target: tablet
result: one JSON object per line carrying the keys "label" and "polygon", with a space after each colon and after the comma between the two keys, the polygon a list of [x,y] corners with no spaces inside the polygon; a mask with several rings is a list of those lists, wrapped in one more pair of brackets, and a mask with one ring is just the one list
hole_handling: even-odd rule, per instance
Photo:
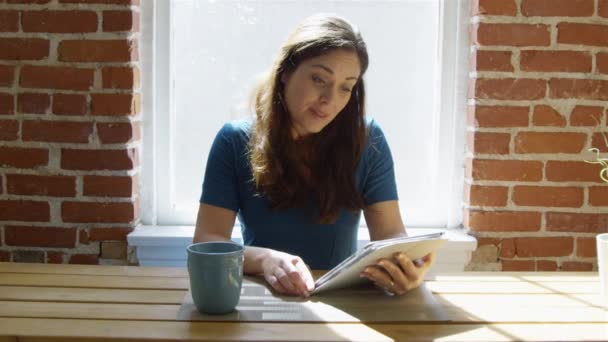
{"label": "tablet", "polygon": [[374,241],[367,244],[362,248],[339,264],[316,281],[314,290],[310,294],[352,286],[369,280],[365,278],[361,278],[359,275],[367,266],[376,264],[377,260],[383,258],[392,258],[393,254],[399,252],[403,252],[412,260],[419,259],[436,250],[445,243],[448,239],[442,238],[443,232],[429,234],[401,237],[383,240]]}

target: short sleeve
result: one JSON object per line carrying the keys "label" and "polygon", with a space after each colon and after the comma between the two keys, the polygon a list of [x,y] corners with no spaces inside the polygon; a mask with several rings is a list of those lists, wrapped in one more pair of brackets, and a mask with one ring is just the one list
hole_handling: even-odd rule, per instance
{"label": "short sleeve", "polygon": [[398,196],[395,178],[393,158],[387,141],[380,127],[372,120],[369,125],[369,139],[366,147],[364,151],[363,161],[365,164],[365,181],[363,185],[363,198],[366,205],[370,205],[379,202],[391,200],[398,200]]}
{"label": "short sleeve", "polygon": [[237,169],[237,158],[234,139],[237,133],[232,124],[225,124],[219,131],[214,140],[208,156],[202,189],[202,193],[200,202],[232,210],[238,213],[239,207],[239,203]]}

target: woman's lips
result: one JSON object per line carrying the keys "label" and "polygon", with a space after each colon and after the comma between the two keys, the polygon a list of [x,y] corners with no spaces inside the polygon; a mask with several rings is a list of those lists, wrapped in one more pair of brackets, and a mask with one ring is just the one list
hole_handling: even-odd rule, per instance
{"label": "woman's lips", "polygon": [[312,108],[310,110],[314,116],[318,117],[319,118],[324,119],[328,117],[329,115],[320,111],[316,110]]}

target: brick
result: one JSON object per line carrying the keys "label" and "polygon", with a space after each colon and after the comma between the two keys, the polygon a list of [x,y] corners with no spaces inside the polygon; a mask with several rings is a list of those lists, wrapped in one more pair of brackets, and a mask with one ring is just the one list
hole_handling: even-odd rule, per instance
{"label": "brick", "polygon": [[576,256],[581,257],[588,257],[592,258],[596,257],[596,238],[590,238],[580,237],[576,239],[576,250],[577,248]]}
{"label": "brick", "polygon": [[508,191],[508,187],[498,186],[464,185],[466,190],[468,199],[467,200],[471,206],[506,206],[507,202]]}
{"label": "brick", "polygon": [[561,207],[567,207],[578,208],[582,206],[584,201],[584,192],[582,187],[562,187],[540,186],[514,186],[513,189],[512,199],[513,203],[519,206]]}
{"label": "brick", "polygon": [[15,68],[14,66],[4,65],[0,65],[0,87],[12,87],[12,86],[14,82],[14,74]]}
{"label": "brick", "polygon": [[127,243],[123,241],[102,241],[101,244],[101,258],[106,259],[127,259]]}
{"label": "brick", "polygon": [[29,141],[54,142],[79,143],[89,143],[89,140],[93,132],[93,123],[89,122],[51,121],[52,120],[24,120],[22,124],[22,141]]}
{"label": "brick", "polygon": [[510,133],[499,133],[477,132],[468,132],[467,136],[469,148],[476,154],[481,154],[485,153],[490,154],[509,154]]}
{"label": "brick", "polygon": [[475,43],[484,46],[550,46],[550,31],[548,25],[538,24],[497,24],[481,23],[472,28],[477,31],[473,38]]}
{"label": "brick", "polygon": [[0,32],[18,32],[19,28],[19,12],[14,10],[0,10]]}
{"label": "brick", "polygon": [[138,6],[140,2],[139,0],[60,0],[60,3],[71,3],[92,4],[105,4],[126,5],[133,5]]}
{"label": "brick", "polygon": [[12,94],[0,93],[0,115],[10,115],[14,114],[14,97]]}
{"label": "brick", "polygon": [[46,4],[50,2],[52,0],[7,0],[7,3],[12,4]]}
{"label": "brick", "polygon": [[536,260],[536,270],[539,271],[557,271],[558,269],[557,263],[555,261],[543,260]]}
{"label": "brick", "polygon": [[87,98],[85,95],[71,94],[53,94],[53,105],[52,112],[57,115],[85,115],[88,111],[88,107]]}
{"label": "brick", "polygon": [[83,194],[86,196],[97,196],[120,197],[130,197],[134,195],[136,189],[133,177],[125,176],[85,176],[83,182]]}
{"label": "brick", "polygon": [[11,258],[11,254],[9,252],[5,251],[0,251],[0,262],[10,262]]}
{"label": "brick", "polygon": [[[19,122],[15,120],[0,120],[0,141],[13,141],[18,139],[19,126]],[[1,186],[0,189],[1,191]]]}
{"label": "brick", "polygon": [[568,256],[573,253],[574,245],[573,237],[553,237],[545,236],[543,237],[533,237],[517,238],[515,239],[517,256],[522,257],[551,257]]}
{"label": "brick", "polygon": [[105,67],[102,71],[103,88],[118,89],[133,89],[139,87],[139,69],[135,68],[125,67]]}
{"label": "brick", "polygon": [[588,262],[564,261],[561,266],[561,271],[572,271],[576,272],[587,271],[592,271],[593,267],[593,264]]}
{"label": "brick", "polygon": [[20,83],[21,87],[32,88],[69,89],[67,90],[89,90],[93,85],[94,73],[94,69],[85,69],[66,67],[29,66],[24,66],[21,72]]}
{"label": "brick", "polygon": [[601,168],[599,164],[594,164],[586,163],[583,161],[550,161],[546,161],[545,170],[546,177],[548,181],[565,182],[569,182],[573,181],[580,182],[589,182],[602,183],[599,175]]}
{"label": "brick", "polygon": [[542,173],[543,163],[539,161],[502,160],[480,159],[474,159],[472,162],[472,177],[476,180],[491,180],[514,181],[520,181],[537,182],[542,180]]}
{"label": "brick", "polygon": [[37,221],[42,222],[48,222],[50,219],[50,209],[49,202],[19,200],[0,200],[0,221],[20,221],[33,222]]}
{"label": "brick", "polygon": [[9,147],[0,147],[0,166],[4,167],[27,168],[34,168],[47,165],[49,160],[49,153],[47,149],[43,148],[31,148]]}
{"label": "brick", "polygon": [[493,51],[477,50],[474,56],[473,65],[471,68],[472,70],[483,71],[503,71],[510,72],[514,71],[514,67],[511,63],[511,57],[512,53],[509,51]]}
{"label": "brick", "polygon": [[577,99],[600,100],[604,101],[608,99],[608,80],[575,79],[551,79],[549,82],[549,96],[552,98],[560,98],[565,99],[572,98]]}
{"label": "brick", "polygon": [[98,257],[97,255],[87,254],[75,254],[70,256],[69,263],[72,264],[86,264],[97,265],[98,263]]}
{"label": "brick", "polygon": [[511,272],[514,271],[534,271],[536,270],[536,266],[535,261],[531,260],[502,260],[502,271],[507,271]]}
{"label": "brick", "polygon": [[132,11],[127,10],[123,11],[103,11],[103,31],[106,32],[127,31],[138,32],[140,24],[139,13]]}
{"label": "brick", "polygon": [[46,94],[38,93],[20,93],[17,97],[17,108],[18,112],[22,113],[35,114],[45,114],[50,106],[50,95]]}
{"label": "brick", "polygon": [[138,51],[136,41],[132,41],[124,40],[64,40],[60,42],[58,49],[59,60],[65,62],[126,62],[138,60]]}
{"label": "brick", "polygon": [[469,124],[475,127],[493,128],[494,127],[527,127],[529,120],[529,107],[519,106],[469,106]]}
{"label": "brick", "polygon": [[30,251],[16,250],[18,251],[13,251],[12,256],[13,254],[13,262],[24,263],[43,263],[45,259],[44,256],[44,252],[42,251]]}
{"label": "brick", "polygon": [[90,240],[88,230],[84,229],[80,229],[78,235],[78,239],[80,244],[90,244],[91,241]]}
{"label": "brick", "polygon": [[585,45],[592,46],[608,46],[608,25],[607,25],[576,23],[570,23],[562,22],[557,25],[558,34],[557,37],[557,42],[561,44]]}
{"label": "brick", "polygon": [[62,252],[50,251],[46,251],[47,257],[46,262],[50,264],[63,264],[64,262],[64,258],[65,254]]}
{"label": "brick", "polygon": [[139,141],[141,138],[141,130],[139,122],[132,122],[130,123],[97,123],[97,133],[101,143],[105,144],[126,143],[135,141]]}
{"label": "brick", "polygon": [[515,238],[506,238],[506,239],[502,239],[502,240],[499,245],[500,245],[500,257],[502,258],[506,258],[510,259],[516,256]]}
{"label": "brick", "polygon": [[515,153],[580,153],[585,145],[588,136],[584,133],[564,132],[520,132],[515,137]]}
{"label": "brick", "polygon": [[593,187],[589,187],[589,205],[594,206],[608,206],[608,187],[606,186],[601,187],[599,186],[591,186]]}
{"label": "brick", "polygon": [[535,105],[533,113],[533,124],[536,126],[546,126],[561,127],[565,127],[567,123],[566,118],[557,111],[552,107],[547,105]]}
{"label": "brick", "polygon": [[504,0],[500,1],[490,0],[477,0],[472,2],[472,6],[473,10],[472,15],[482,14],[485,15],[515,16],[517,13],[517,9],[516,4],[514,0]]}
{"label": "brick", "polygon": [[61,168],[68,170],[132,170],[138,163],[137,149],[99,150],[73,149],[62,149],[61,156]]}
{"label": "brick", "polygon": [[522,0],[521,9],[523,16],[566,16],[573,17],[592,16],[594,12],[594,0]]}
{"label": "brick", "polygon": [[49,55],[50,45],[49,40],[37,38],[0,38],[0,60],[39,60],[46,59]]}
{"label": "brick", "polygon": [[138,114],[140,109],[140,99],[139,94],[91,94],[91,115],[120,116],[129,116]]}
{"label": "brick", "polygon": [[76,10],[54,11],[45,10],[39,11],[28,10],[22,12],[22,19],[21,17],[22,28],[24,32],[37,32],[60,33],[83,33],[96,32],[98,24],[97,14],[93,11],[80,11]]}
{"label": "brick", "polygon": [[592,57],[589,52],[573,51],[544,51],[529,50],[521,52],[520,62],[521,70],[533,72],[591,72],[592,68]]}
{"label": "brick", "polygon": [[594,106],[590,106],[577,105],[573,109],[570,115],[570,126],[598,126],[601,122],[603,111],[603,107]]}
{"label": "brick", "polygon": [[603,132],[605,133],[593,133],[591,146],[598,149],[604,153],[608,152],[608,132]]}
{"label": "brick", "polygon": [[501,232],[532,231],[539,231],[541,222],[541,214],[537,212],[513,211],[486,211],[470,210],[468,217],[468,227],[474,231]]}
{"label": "brick", "polygon": [[546,227],[547,231],[573,232],[582,233],[608,233],[608,214],[565,213],[555,212],[546,212]]}
{"label": "brick", "polygon": [[608,18],[608,0],[598,0],[598,13],[600,16]]}
{"label": "brick", "polygon": [[92,228],[90,238],[91,241],[127,241],[127,235],[133,231],[134,227],[113,227],[109,228]]}
{"label": "brick", "polygon": [[76,228],[43,227],[21,226],[7,226],[5,229],[5,240],[7,245],[16,246],[46,247],[57,248],[74,248],[76,244]]}
{"label": "brick", "polygon": [[76,180],[74,176],[46,176],[34,175],[12,174],[7,174],[7,191],[9,194],[22,195],[33,195],[57,197],[74,197],[76,194]]}
{"label": "brick", "polygon": [[474,98],[477,99],[515,100],[535,100],[544,98],[546,91],[546,81],[537,79],[521,79],[508,78],[504,79],[476,79],[474,87]]}
{"label": "brick", "polygon": [[84,223],[129,223],[135,219],[135,208],[133,203],[129,202],[108,202],[104,203],[94,202],[63,202],[61,208],[63,222]]}
{"label": "brick", "polygon": [[596,67],[597,72],[604,74],[608,74],[608,53],[597,53],[596,58]]}

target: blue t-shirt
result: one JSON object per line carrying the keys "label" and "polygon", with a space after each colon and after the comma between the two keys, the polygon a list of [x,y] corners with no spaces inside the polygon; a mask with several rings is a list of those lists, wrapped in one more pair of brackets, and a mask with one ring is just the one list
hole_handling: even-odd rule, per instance
{"label": "blue t-shirt", "polygon": [[[248,145],[252,128],[252,122],[248,120],[228,123],[224,125],[215,138],[209,154],[202,190],[200,202],[232,210],[237,213],[241,226],[244,245],[270,248],[299,256],[313,269],[330,269],[355,252],[357,245],[357,234],[361,213],[342,209],[335,223],[331,224],[317,224],[310,209],[292,208],[278,211],[270,209],[270,202],[256,191],[248,158]],[[389,200],[397,200],[397,194],[392,156],[384,135],[375,121],[371,119],[368,123],[369,138],[355,172],[355,181],[366,205]]]}

